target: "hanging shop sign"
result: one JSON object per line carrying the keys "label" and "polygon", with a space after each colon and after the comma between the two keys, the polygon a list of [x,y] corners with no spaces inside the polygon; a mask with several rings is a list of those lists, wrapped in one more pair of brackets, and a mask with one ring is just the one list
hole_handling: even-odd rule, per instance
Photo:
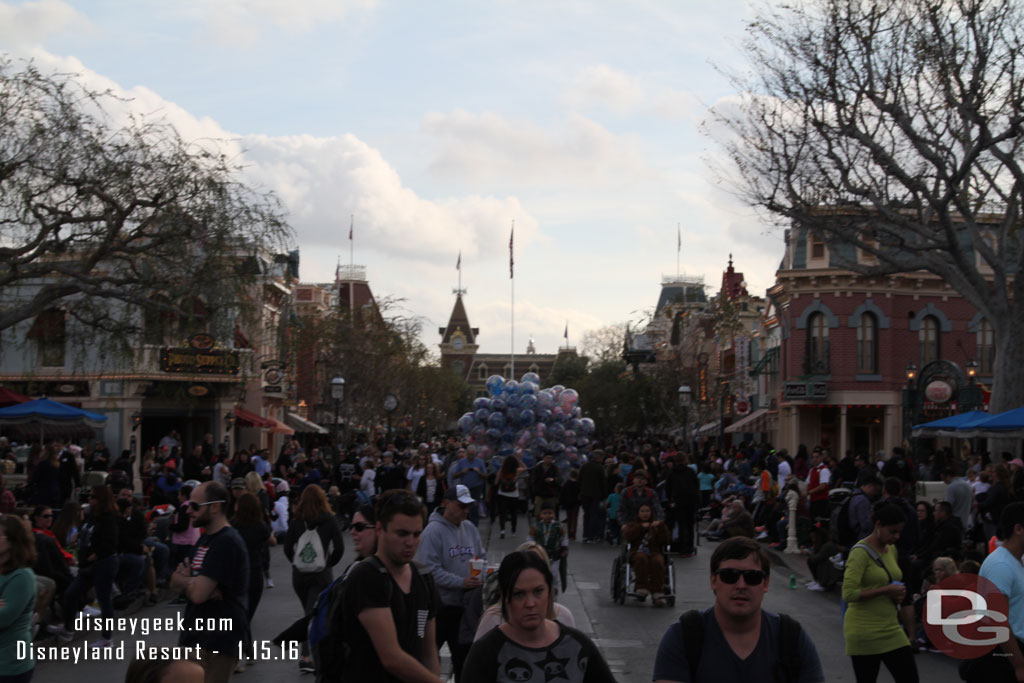
{"label": "hanging shop sign", "polygon": [[227,375],[238,375],[240,368],[240,359],[237,351],[217,347],[212,336],[207,334],[198,334],[189,339],[188,346],[176,347],[163,347],[161,354],[161,368],[164,372],[173,373]]}
{"label": "hanging shop sign", "polygon": [[281,361],[275,360],[266,361],[261,364],[262,376],[262,390],[266,393],[282,393],[286,378],[286,364]]}
{"label": "hanging shop sign", "polygon": [[826,398],[828,394],[828,386],[826,382],[786,382],[784,386],[784,400],[821,399]]}
{"label": "hanging shop sign", "polygon": [[942,380],[934,380],[925,387],[925,396],[928,401],[939,404],[943,404],[947,402],[952,398],[953,392],[953,388],[949,382]]}

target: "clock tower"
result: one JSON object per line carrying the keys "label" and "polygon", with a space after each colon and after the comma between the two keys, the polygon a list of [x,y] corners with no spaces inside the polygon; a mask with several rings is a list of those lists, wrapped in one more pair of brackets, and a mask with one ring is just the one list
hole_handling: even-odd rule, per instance
{"label": "clock tower", "polygon": [[462,290],[457,292],[456,301],[446,327],[439,328],[439,333],[442,339],[439,345],[442,367],[448,368],[467,381],[479,345],[475,342],[480,330],[471,326],[462,300]]}

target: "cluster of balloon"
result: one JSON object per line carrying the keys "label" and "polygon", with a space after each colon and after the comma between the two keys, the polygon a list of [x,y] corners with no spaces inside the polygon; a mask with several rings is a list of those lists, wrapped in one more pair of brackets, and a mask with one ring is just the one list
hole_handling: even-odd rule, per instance
{"label": "cluster of balloon", "polygon": [[457,422],[460,428],[478,448],[478,453],[487,459],[492,455],[507,455],[520,447],[528,460],[537,460],[545,453],[552,452],[557,460],[572,463],[578,461],[579,449],[587,447],[596,429],[592,418],[582,417],[578,394],[575,390],[558,385],[540,390],[538,374],[529,371],[518,381],[493,374],[485,381],[489,396],[475,399],[472,412],[465,413]]}

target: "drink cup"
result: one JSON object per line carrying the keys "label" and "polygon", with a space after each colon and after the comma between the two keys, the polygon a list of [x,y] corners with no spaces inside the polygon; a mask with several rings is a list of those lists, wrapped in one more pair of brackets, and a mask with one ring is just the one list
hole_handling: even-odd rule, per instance
{"label": "drink cup", "polygon": [[479,577],[483,572],[486,567],[486,561],[481,559],[474,559],[470,561],[470,576]]}

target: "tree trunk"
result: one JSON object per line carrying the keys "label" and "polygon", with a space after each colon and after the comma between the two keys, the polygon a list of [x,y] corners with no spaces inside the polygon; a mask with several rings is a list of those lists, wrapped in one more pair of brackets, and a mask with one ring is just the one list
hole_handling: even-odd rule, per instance
{"label": "tree trunk", "polygon": [[1016,303],[1010,307],[1009,314],[1003,319],[994,321],[995,349],[992,396],[990,402],[990,412],[996,414],[1024,406],[1024,309],[1024,302]]}

